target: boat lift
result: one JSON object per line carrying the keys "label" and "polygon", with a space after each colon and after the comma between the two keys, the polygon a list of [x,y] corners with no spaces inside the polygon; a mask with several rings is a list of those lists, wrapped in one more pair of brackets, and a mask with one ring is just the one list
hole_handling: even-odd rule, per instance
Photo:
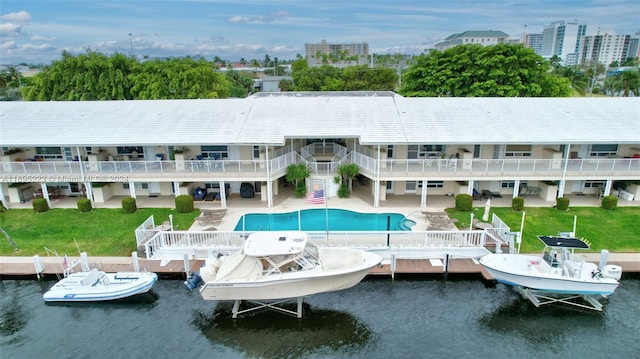
{"label": "boat lift", "polygon": [[[561,303],[591,310],[602,311],[603,305],[596,299],[604,296],[598,295],[589,295],[565,294],[532,289],[519,286],[514,287],[524,298],[528,299],[537,307],[548,304],[557,303]],[[577,299],[581,299],[585,302],[582,303],[575,301]]]}
{"label": "boat lift", "polygon": [[302,310],[304,299],[304,297],[296,297],[297,307],[297,311],[294,311],[283,308],[280,304],[288,302],[292,300],[292,298],[288,298],[286,299],[273,302],[262,302],[247,300],[244,301],[258,305],[249,309],[240,310],[240,305],[243,300],[235,300],[232,310],[232,318],[236,319],[238,315],[249,312],[262,309],[271,309],[289,314],[294,315],[298,318],[302,318]]}

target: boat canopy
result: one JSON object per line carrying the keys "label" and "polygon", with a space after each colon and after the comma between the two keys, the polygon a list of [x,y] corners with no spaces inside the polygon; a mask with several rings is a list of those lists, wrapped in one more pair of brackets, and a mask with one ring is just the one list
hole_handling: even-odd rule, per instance
{"label": "boat canopy", "polygon": [[569,248],[585,249],[589,249],[589,245],[585,241],[581,239],[568,237],[548,236],[537,236],[545,245],[550,247]]}
{"label": "boat canopy", "polygon": [[278,231],[276,232],[256,232],[249,235],[244,244],[244,253],[249,256],[260,257],[297,254],[303,251],[307,242],[307,237],[306,233],[298,231]]}

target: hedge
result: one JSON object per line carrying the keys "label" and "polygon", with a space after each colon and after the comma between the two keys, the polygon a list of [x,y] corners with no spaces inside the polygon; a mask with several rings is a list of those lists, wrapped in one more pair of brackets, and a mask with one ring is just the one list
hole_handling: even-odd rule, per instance
{"label": "hedge", "polygon": [[567,210],[569,206],[570,202],[570,199],[567,197],[558,197],[556,201],[556,209],[561,210]]}
{"label": "hedge", "polygon": [[455,204],[456,210],[460,211],[467,212],[472,210],[473,201],[473,197],[471,195],[467,194],[458,194],[455,199]]}
{"label": "hedge", "polygon": [[609,210],[614,209],[617,207],[618,203],[618,196],[609,195],[608,196],[604,196],[602,199],[601,205],[603,209],[607,209]]}
{"label": "hedge", "polygon": [[48,203],[47,203],[46,199],[42,198],[37,198],[33,200],[33,208],[36,213],[40,213],[47,212],[49,209]]}
{"label": "hedge", "polygon": [[525,198],[517,196],[519,197],[514,197],[512,200],[512,209],[515,211],[522,211],[524,208],[524,199]]}
{"label": "hedge", "polygon": [[77,206],[78,208],[81,213],[86,213],[91,211],[92,209],[91,201],[88,199],[86,198],[82,198],[77,200]]}
{"label": "hedge", "polygon": [[136,199],[132,197],[127,197],[122,199],[122,206],[124,213],[133,213],[137,210]]}
{"label": "hedge", "polygon": [[175,207],[177,212],[180,213],[189,213],[193,211],[194,209],[194,201],[192,196],[188,195],[180,195],[175,198]]}

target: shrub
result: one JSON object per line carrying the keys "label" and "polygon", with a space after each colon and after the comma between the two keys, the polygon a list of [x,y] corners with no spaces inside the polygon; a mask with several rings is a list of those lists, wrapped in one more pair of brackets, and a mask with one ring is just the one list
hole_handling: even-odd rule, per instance
{"label": "shrub", "polygon": [[46,199],[42,198],[37,198],[33,200],[33,208],[36,213],[42,213],[48,211],[49,207],[47,202]]}
{"label": "shrub", "polygon": [[350,196],[350,192],[347,183],[342,183],[339,188],[338,191],[338,197],[341,198],[347,198]]}
{"label": "shrub", "polygon": [[307,188],[305,182],[306,181],[301,181],[297,183],[296,186],[294,194],[296,198],[304,198],[307,193]]}
{"label": "shrub", "polygon": [[602,199],[602,208],[605,209],[609,210],[614,209],[617,207],[618,203],[618,198],[617,196],[607,195],[609,196],[604,196]]}
{"label": "shrub", "polygon": [[88,199],[86,198],[82,198],[77,200],[77,206],[78,208],[81,213],[86,213],[91,211],[92,209],[91,201]]}
{"label": "shrub", "polygon": [[124,213],[134,213],[137,209],[136,201],[135,198],[131,197],[127,197],[123,199],[122,200],[122,206]]}
{"label": "shrub", "polygon": [[556,201],[556,209],[561,210],[567,210],[569,206],[570,202],[570,199],[567,197],[558,197]]}
{"label": "shrub", "polygon": [[522,211],[524,207],[524,198],[519,196],[518,197],[514,197],[512,200],[512,209],[515,211]]}
{"label": "shrub", "polygon": [[177,212],[180,213],[189,213],[193,211],[194,207],[194,201],[192,197],[188,195],[180,195],[175,198],[175,207]]}
{"label": "shrub", "polygon": [[471,195],[467,194],[458,194],[455,199],[455,204],[456,210],[461,211],[467,212],[472,210],[473,201],[473,197]]}

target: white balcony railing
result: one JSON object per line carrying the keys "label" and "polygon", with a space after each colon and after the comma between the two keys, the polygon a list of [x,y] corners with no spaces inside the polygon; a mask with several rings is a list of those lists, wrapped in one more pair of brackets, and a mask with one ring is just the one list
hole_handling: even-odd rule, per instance
{"label": "white balcony railing", "polygon": [[[126,178],[172,176],[177,179],[203,175],[266,177],[268,167],[272,178],[283,175],[289,165],[303,160],[296,152],[291,152],[269,160],[198,160],[172,161],[111,161],[69,162],[65,161],[13,162],[0,162],[0,178],[5,182],[54,182],[81,181],[83,176],[87,180],[97,182],[110,179],[98,180],[96,175],[123,175],[119,177],[113,176],[112,181],[126,181]],[[374,175],[379,171],[381,176],[420,176],[426,174],[454,177],[458,175],[462,178],[491,175],[497,176],[532,175],[561,177],[565,169],[565,160],[549,159],[475,159],[471,160],[453,159],[386,159],[379,162],[375,159],[357,152],[351,152],[345,159],[358,165],[364,174]],[[570,159],[566,165],[566,176],[606,176],[611,175],[640,177],[640,159],[622,158],[618,159]],[[331,174],[342,161],[310,162],[308,164],[314,172],[321,174]]]}

